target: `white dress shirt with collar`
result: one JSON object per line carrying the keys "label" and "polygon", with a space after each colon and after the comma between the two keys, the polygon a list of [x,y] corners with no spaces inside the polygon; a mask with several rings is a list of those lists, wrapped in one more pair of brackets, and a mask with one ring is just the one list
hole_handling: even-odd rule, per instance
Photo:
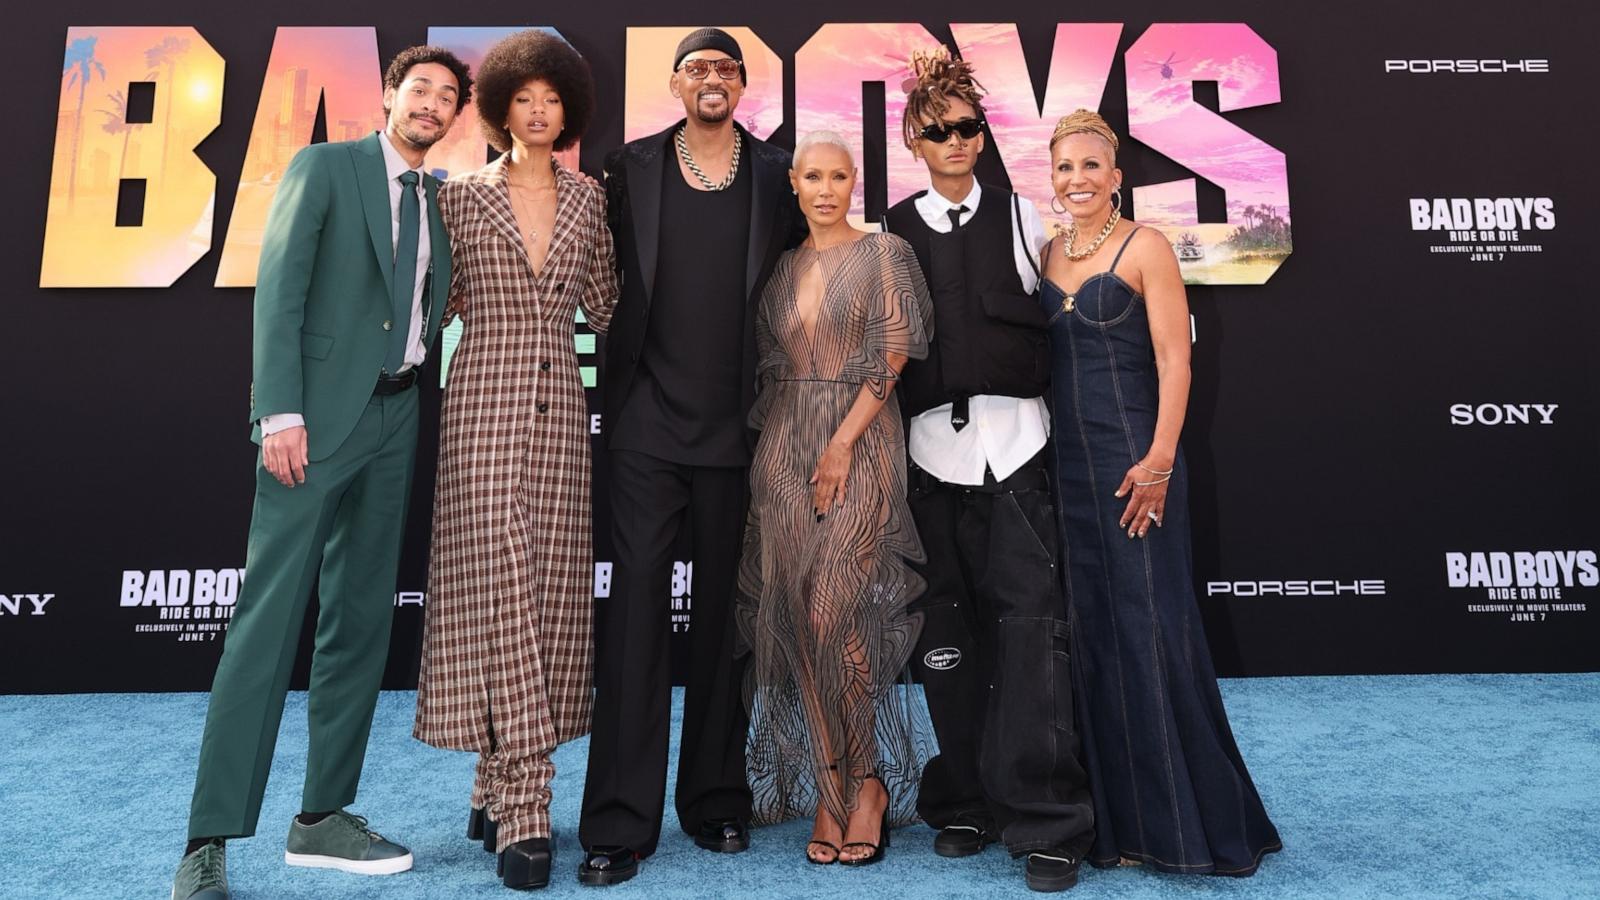
{"label": "white dress shirt with collar", "polygon": [[[951,426],[952,405],[947,403],[916,415],[910,423],[908,453],[918,466],[945,483],[981,486],[987,467],[998,481],[1006,479],[1034,457],[1047,443],[1050,428],[1049,413],[1043,398],[1021,398],[978,394],[969,399],[969,424],[959,432]],[[1034,293],[1039,279],[1036,268],[1041,250],[1047,239],[1041,218],[1031,202],[1019,197],[1022,229],[1017,228],[1017,217],[1007,201],[1006,217],[1011,224],[1015,265],[1025,292]],[[959,219],[964,227],[982,202],[982,190],[975,179],[970,193],[960,201],[952,202],[931,188],[913,204],[929,228],[943,234],[953,229],[947,212],[965,205],[967,211]]]}
{"label": "white dress shirt with collar", "polygon": [[[421,302],[432,259],[427,196],[421,167],[411,168],[392,145],[386,133],[379,131],[379,144],[382,150],[388,182],[391,218],[391,246],[397,246],[399,237],[399,213],[404,186],[399,179],[404,172],[413,170],[418,176],[416,190],[420,203],[420,215],[416,272],[407,349],[401,371],[421,365],[426,356],[426,344],[421,333],[425,324]],[[269,435],[290,428],[304,425],[303,416],[297,412],[262,416],[260,421],[263,435]]]}

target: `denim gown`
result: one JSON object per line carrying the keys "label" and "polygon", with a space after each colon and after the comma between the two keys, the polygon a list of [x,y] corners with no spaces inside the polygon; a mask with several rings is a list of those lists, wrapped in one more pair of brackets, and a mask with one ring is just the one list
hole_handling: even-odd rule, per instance
{"label": "denim gown", "polygon": [[1090,862],[1110,867],[1127,858],[1175,873],[1253,874],[1263,854],[1282,848],[1235,743],[1219,693],[1193,587],[1185,461],[1180,449],[1168,487],[1163,528],[1151,527],[1145,539],[1130,539],[1118,522],[1128,500],[1113,496],[1129,468],[1146,453],[1154,437],[1158,408],[1158,380],[1145,300],[1114,272],[1133,233],[1128,234],[1107,272],[1090,276],[1071,298],[1046,278],[1038,294],[1050,321],[1055,465],[1059,489],[1058,511],[1074,644],[1073,667],[1082,740],[1093,797],[1097,833]]}

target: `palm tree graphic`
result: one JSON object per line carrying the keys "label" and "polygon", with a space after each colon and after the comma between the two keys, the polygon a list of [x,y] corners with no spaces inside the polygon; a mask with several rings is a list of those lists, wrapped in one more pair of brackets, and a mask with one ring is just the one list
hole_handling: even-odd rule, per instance
{"label": "palm tree graphic", "polygon": [[146,78],[154,78],[159,72],[160,68],[165,68],[167,77],[164,84],[166,97],[166,114],[163,120],[163,129],[161,149],[160,178],[164,182],[172,117],[171,110],[175,88],[175,72],[178,59],[188,52],[191,42],[187,39],[168,35],[158,44],[145,51],[146,66],[151,70]]}
{"label": "palm tree graphic", "polygon": [[95,50],[98,38],[92,35],[73,40],[67,47],[62,75],[71,75],[66,86],[68,91],[75,86],[79,89],[75,120],[68,194],[70,210],[75,204],[76,176],[79,166],[83,114],[88,84],[93,77],[106,78],[106,69],[95,57]]}
{"label": "palm tree graphic", "polygon": [[124,174],[129,143],[132,134],[137,127],[137,123],[128,123],[126,99],[121,90],[106,95],[116,109],[99,109],[107,119],[101,126],[103,131],[110,134],[122,134],[124,138],[118,165],[118,177],[119,183]]}

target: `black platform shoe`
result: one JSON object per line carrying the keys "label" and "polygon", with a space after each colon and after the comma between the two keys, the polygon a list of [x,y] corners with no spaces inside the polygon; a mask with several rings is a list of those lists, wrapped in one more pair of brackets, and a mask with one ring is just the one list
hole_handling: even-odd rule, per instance
{"label": "black platform shoe", "polygon": [[483,840],[485,824],[487,820],[486,809],[471,807],[467,832],[468,839],[475,842]]}
{"label": "black platform shoe", "polygon": [[1069,889],[1078,883],[1080,860],[1066,852],[1051,851],[1029,853],[1026,862],[1026,883],[1031,890],[1039,892],[1054,892]]}
{"label": "black platform shoe", "polygon": [[629,880],[637,874],[639,867],[639,856],[632,848],[621,846],[595,846],[587,851],[585,858],[579,869],[578,878],[580,884],[598,886],[613,885]]}
{"label": "black platform shoe", "polygon": [[694,837],[695,844],[703,849],[724,853],[739,853],[749,848],[749,838],[747,826],[739,819],[729,819],[708,819],[701,822]]}
{"label": "black platform shoe", "polygon": [[549,883],[552,860],[552,846],[549,838],[531,838],[511,844],[498,855],[497,871],[506,887],[517,889],[543,888]]}
{"label": "black platform shoe", "polygon": [[934,840],[934,849],[937,855],[949,858],[957,858],[971,856],[980,853],[989,845],[995,843],[997,839],[990,823],[976,818],[959,817],[956,822],[941,829]]}
{"label": "black platform shoe", "polygon": [[[482,849],[486,852],[495,853],[497,849],[498,828],[496,822],[488,816],[487,811],[482,811],[481,821],[479,825],[477,838],[481,839]],[[474,837],[472,827],[473,822],[469,821],[469,838]],[[479,811],[474,810],[474,819]]]}

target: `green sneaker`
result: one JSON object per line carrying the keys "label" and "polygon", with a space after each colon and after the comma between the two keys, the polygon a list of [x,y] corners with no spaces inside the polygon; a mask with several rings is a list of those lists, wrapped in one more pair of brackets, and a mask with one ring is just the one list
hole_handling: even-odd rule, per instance
{"label": "green sneaker", "polygon": [[315,825],[309,826],[301,824],[297,817],[292,821],[284,859],[288,865],[318,868],[329,868],[357,874],[384,875],[407,871],[413,867],[413,856],[408,849],[386,839],[369,829],[365,818],[340,810],[331,814]]}
{"label": "green sneaker", "polygon": [[173,900],[229,900],[230,896],[225,869],[225,845],[213,842],[207,844],[183,857],[177,872],[171,894]]}

